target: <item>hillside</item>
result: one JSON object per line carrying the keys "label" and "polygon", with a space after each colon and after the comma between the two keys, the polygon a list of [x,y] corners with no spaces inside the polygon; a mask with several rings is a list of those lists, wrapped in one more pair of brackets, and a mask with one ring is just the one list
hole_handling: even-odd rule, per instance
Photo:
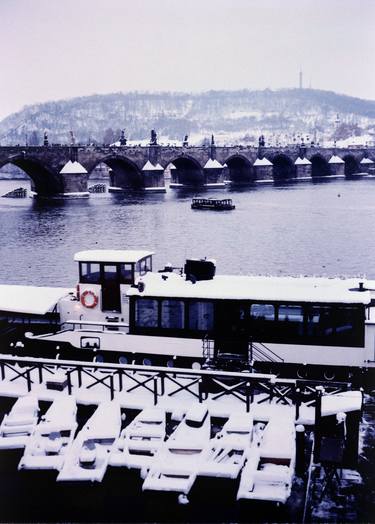
{"label": "hillside", "polygon": [[298,134],[309,135],[311,139],[323,141],[361,136],[374,141],[375,129],[375,101],[369,101],[325,91],[309,89],[286,89],[274,91],[268,89],[261,91],[211,91],[197,94],[185,93],[117,93],[105,95],[96,95],[27,106],[17,113],[11,115],[0,122],[0,145],[25,143],[26,135],[30,144],[41,143],[44,130],[48,131],[50,143],[69,143],[69,130],[74,131],[77,141],[83,143],[93,142],[110,143],[118,139],[120,130],[125,127],[128,139],[138,142],[148,139],[151,129],[156,129],[160,141],[181,141],[184,135],[188,134],[191,143],[197,143],[214,133],[218,144],[241,142],[256,143],[259,134],[265,134],[268,142],[291,142]]}

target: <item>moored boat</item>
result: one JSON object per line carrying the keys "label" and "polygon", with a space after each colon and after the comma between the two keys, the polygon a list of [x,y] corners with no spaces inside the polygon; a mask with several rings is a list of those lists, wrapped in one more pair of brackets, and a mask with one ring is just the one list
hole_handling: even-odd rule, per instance
{"label": "moored boat", "polygon": [[[94,250],[81,252],[74,255],[79,267],[79,282],[75,292],[68,288],[34,288],[30,286],[0,286],[0,310],[5,332],[17,326],[25,332],[25,339],[12,341],[5,346],[22,355],[34,354],[48,356],[63,355],[67,358],[90,359],[174,366],[208,365],[215,368],[250,368],[313,378],[324,377],[328,380],[345,377],[375,365],[374,345],[375,333],[375,281],[356,278],[291,277],[216,275],[216,261],[188,259],[181,269],[168,265],[158,272],[152,270],[152,251],[131,251]],[[51,329],[46,333],[49,319]]]}

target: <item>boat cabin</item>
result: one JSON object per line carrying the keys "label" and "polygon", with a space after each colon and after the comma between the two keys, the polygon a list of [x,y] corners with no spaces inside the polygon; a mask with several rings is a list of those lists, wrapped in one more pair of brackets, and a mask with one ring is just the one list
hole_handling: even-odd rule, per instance
{"label": "boat cabin", "polygon": [[128,293],[130,297],[130,333],[190,338],[210,338],[220,345],[222,352],[239,353],[246,352],[250,341],[260,342],[322,346],[363,347],[364,343],[366,312],[371,300],[369,291],[361,290],[357,280],[318,278],[257,277],[213,275],[202,279],[191,278],[187,275],[149,273],[143,280],[143,289],[131,288]]}
{"label": "boat cabin", "polygon": [[87,309],[95,309],[98,307],[103,312],[107,312],[124,313],[122,305],[127,302],[126,293],[127,289],[137,281],[141,277],[152,270],[152,258],[153,252],[136,250],[90,250],[76,253],[74,260],[78,262],[79,266],[79,282],[77,288],[77,295],[83,307]]}

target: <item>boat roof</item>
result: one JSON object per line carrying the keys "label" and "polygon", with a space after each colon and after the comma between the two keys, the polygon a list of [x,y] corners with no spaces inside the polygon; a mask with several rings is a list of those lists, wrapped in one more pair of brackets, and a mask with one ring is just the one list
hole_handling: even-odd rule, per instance
{"label": "boat roof", "polygon": [[52,310],[60,299],[65,296],[74,291],[72,288],[42,287],[36,286],[10,285],[0,285],[0,311],[16,313],[43,315]]}
{"label": "boat roof", "polygon": [[106,262],[135,263],[145,258],[154,254],[155,253],[151,251],[141,250],[88,250],[77,252],[74,256],[74,260],[80,262]]}
{"label": "boat roof", "polygon": [[350,279],[315,277],[283,277],[261,276],[231,276],[217,275],[213,279],[197,281],[193,283],[189,280],[185,280],[185,276],[174,273],[148,273],[140,278],[144,284],[144,289],[141,293],[137,287],[130,288],[127,294],[131,296],[150,297],[162,297],[179,298],[249,300],[264,302],[275,302],[279,301],[288,302],[295,302],[361,304],[369,304],[371,300],[371,291],[358,291],[359,282],[363,280],[365,288],[370,287],[366,285],[366,280],[355,278]]}

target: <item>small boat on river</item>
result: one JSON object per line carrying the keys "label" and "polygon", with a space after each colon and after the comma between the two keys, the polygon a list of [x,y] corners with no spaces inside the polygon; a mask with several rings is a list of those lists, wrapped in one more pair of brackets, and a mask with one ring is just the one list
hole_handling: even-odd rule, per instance
{"label": "small boat on river", "polygon": [[192,198],[191,209],[213,210],[220,211],[231,210],[235,209],[235,205],[233,203],[231,199],[224,199],[202,198]]}

